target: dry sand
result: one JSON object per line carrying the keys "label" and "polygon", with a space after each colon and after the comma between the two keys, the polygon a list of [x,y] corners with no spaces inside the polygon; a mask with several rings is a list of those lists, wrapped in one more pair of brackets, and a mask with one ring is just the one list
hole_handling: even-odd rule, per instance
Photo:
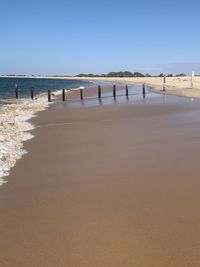
{"label": "dry sand", "polygon": [[[20,160],[12,171],[7,184],[0,188],[0,266],[5,267],[107,267],[200,267],[200,181],[199,177],[200,125],[200,108],[199,101],[191,102],[185,99],[174,101],[175,97],[167,96],[164,104],[162,94],[156,103],[147,100],[138,104],[117,104],[92,107],[86,103],[81,108],[69,107],[67,103],[57,103],[33,120],[39,127],[32,131],[36,138],[26,142],[25,148],[30,152]],[[69,96],[75,99],[79,92],[75,92]]]}

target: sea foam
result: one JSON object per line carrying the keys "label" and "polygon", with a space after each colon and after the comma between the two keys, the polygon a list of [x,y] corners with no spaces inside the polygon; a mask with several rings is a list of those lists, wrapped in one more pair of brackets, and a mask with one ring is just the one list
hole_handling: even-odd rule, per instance
{"label": "sea foam", "polygon": [[[47,102],[47,97],[45,93],[41,93],[35,100],[23,99],[19,100],[13,104],[7,104],[0,106],[0,186],[7,182],[3,177],[8,176],[11,168],[15,166],[17,160],[27,153],[23,146],[23,142],[30,139],[34,137],[29,131],[35,128],[35,126],[27,120],[37,116],[36,113],[40,111],[45,110],[52,102]],[[53,91],[52,98],[53,100],[55,98],[62,93],[62,90]],[[69,89],[65,92],[68,93],[72,90],[79,90],[84,88],[77,88]]]}
{"label": "sea foam", "polygon": [[7,182],[2,178],[9,175],[9,172],[12,167],[15,166],[16,161],[22,157],[22,155],[26,153],[25,149],[23,147],[23,142],[34,137],[29,131],[36,127],[28,121],[31,118],[36,116],[36,112],[41,111],[47,108],[49,104],[47,101],[47,97],[43,95],[39,95],[36,100],[32,100],[24,99],[20,100],[13,104],[5,104],[0,107],[0,186]]}

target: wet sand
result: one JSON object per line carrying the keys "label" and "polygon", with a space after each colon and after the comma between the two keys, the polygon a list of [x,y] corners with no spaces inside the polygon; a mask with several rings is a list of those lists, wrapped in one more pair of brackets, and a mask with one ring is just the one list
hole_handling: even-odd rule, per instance
{"label": "wet sand", "polygon": [[71,103],[56,103],[32,121],[39,126],[32,133],[37,137],[25,143],[25,147],[28,152],[17,164],[8,178],[8,183],[0,188],[0,266],[7,267],[56,267],[91,267],[97,266],[130,267],[197,267],[200,263],[200,181],[199,177],[200,167],[199,161],[200,141],[200,102],[182,98],[161,95],[155,96],[147,95],[145,102],[140,96],[130,97],[128,102],[122,95],[118,97],[117,103],[110,97],[104,98],[101,103],[92,98],[81,103],[76,101],[79,92],[74,92],[71,96]]}

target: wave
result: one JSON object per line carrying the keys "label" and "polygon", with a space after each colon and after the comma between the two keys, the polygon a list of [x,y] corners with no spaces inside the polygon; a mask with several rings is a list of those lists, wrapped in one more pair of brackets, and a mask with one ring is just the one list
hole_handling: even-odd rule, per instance
{"label": "wave", "polygon": [[[35,128],[35,125],[28,121],[32,118],[37,116],[37,112],[44,110],[53,102],[48,103],[46,94],[42,93],[43,94],[38,95],[35,100],[23,99],[18,100],[14,103],[6,104],[0,106],[0,186],[7,182],[4,178],[9,175],[11,168],[15,166],[17,160],[27,153],[23,146],[23,142],[30,139],[34,137],[29,131]],[[61,94],[61,90],[53,92],[54,97]]]}
{"label": "wave", "polygon": [[[41,93],[36,96],[34,101],[26,98],[12,101],[16,103],[9,103],[0,105],[0,186],[8,182],[3,178],[10,174],[10,169],[15,166],[17,160],[27,153],[23,145],[24,141],[31,139],[34,137],[29,131],[33,130],[36,126],[28,120],[32,118],[37,116],[37,112],[47,109],[52,102],[48,102],[46,93]],[[57,96],[62,94],[62,90],[52,91],[52,99],[55,99]],[[72,90],[79,90],[84,87],[79,87],[77,88],[66,89],[66,93],[68,93]]]}

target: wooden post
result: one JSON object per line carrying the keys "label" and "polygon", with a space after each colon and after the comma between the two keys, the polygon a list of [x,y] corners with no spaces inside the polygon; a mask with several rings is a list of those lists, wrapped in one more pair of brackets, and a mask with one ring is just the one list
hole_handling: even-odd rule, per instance
{"label": "wooden post", "polygon": [[31,87],[31,99],[34,100],[34,89],[35,88]]}
{"label": "wooden post", "polygon": [[48,102],[51,102],[51,90],[48,90]]}
{"label": "wooden post", "polygon": [[167,91],[166,90],[166,74],[163,78],[163,92]]}
{"label": "wooden post", "polygon": [[113,97],[116,98],[116,85],[113,85]]}
{"label": "wooden post", "polygon": [[128,85],[126,85],[126,97],[128,97]]}
{"label": "wooden post", "polygon": [[65,101],[66,100],[65,89],[63,89],[62,92],[62,101]]}
{"label": "wooden post", "polygon": [[19,97],[18,85],[16,83],[15,85],[15,89],[16,99],[20,98]]}
{"label": "wooden post", "polygon": [[193,70],[191,77],[191,89],[193,89],[193,82],[194,72]]}
{"label": "wooden post", "polygon": [[99,84],[98,89],[98,97],[100,100],[101,96],[101,86]]}
{"label": "wooden post", "polygon": [[145,98],[146,92],[145,88],[145,84],[143,84],[143,98]]}
{"label": "wooden post", "polygon": [[83,89],[81,87],[80,92],[80,99],[83,100]]}

